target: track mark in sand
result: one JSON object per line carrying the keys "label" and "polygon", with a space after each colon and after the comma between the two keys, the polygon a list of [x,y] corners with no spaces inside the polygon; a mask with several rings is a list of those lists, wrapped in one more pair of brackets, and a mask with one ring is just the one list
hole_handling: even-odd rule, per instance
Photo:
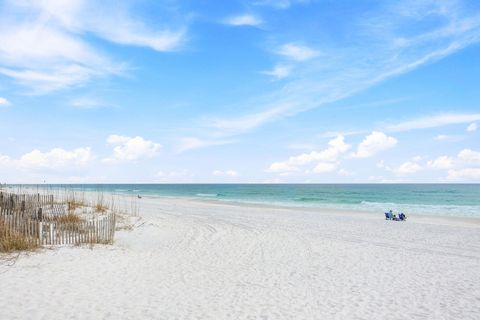
{"label": "track mark in sand", "polygon": [[423,247],[416,246],[406,242],[399,244],[391,242],[383,242],[381,241],[352,236],[347,237],[339,235],[322,233],[320,236],[322,238],[339,241],[348,242],[356,244],[367,244],[372,245],[378,247],[382,247],[390,249],[394,249],[412,251],[422,253],[426,253],[436,255],[459,257],[469,259],[480,260],[480,252],[471,251],[469,252],[474,254],[466,254],[460,253],[450,252],[443,250],[432,249]]}

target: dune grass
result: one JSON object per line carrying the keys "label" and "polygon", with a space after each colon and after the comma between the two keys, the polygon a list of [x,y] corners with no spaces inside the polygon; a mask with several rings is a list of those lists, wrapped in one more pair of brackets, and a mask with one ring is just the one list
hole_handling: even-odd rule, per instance
{"label": "dune grass", "polygon": [[35,250],[38,246],[37,242],[31,239],[25,235],[21,233],[6,227],[4,219],[0,217],[0,252],[4,253],[8,253],[16,251],[30,251]]}
{"label": "dune grass", "polygon": [[62,215],[55,218],[55,221],[59,223],[66,224],[77,224],[85,222],[85,219],[80,216],[77,214],[70,212],[65,215]]}

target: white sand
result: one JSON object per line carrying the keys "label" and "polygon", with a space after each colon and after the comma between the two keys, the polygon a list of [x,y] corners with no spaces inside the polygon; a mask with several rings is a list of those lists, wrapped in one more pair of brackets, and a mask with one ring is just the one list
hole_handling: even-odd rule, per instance
{"label": "white sand", "polygon": [[81,247],[48,249],[19,258],[10,268],[0,261],[0,319],[480,319],[480,224],[467,221],[450,219],[437,220],[411,217],[406,223],[385,221],[381,212],[378,216],[322,212],[310,210],[235,205],[175,199],[145,199],[140,199],[142,219],[134,230],[119,232],[114,246]]}

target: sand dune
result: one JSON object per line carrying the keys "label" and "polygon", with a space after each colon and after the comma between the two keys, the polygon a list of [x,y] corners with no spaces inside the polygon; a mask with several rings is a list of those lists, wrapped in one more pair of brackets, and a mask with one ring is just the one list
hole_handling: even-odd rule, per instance
{"label": "sand dune", "polygon": [[2,319],[478,319],[480,308],[480,229],[478,224],[453,220],[417,219],[413,216],[406,223],[386,221],[381,216],[320,212],[316,210],[292,209],[203,202],[190,200],[145,198],[140,201],[142,217],[134,230],[118,232],[115,246],[60,248],[20,257],[14,266],[0,265],[0,307]]}

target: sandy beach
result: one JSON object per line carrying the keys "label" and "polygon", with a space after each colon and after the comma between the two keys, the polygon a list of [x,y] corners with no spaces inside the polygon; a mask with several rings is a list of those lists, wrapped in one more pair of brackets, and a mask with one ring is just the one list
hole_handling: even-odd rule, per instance
{"label": "sandy beach", "polygon": [[329,212],[325,211],[236,204],[169,198],[144,198],[139,201],[141,217],[135,220],[134,229],[117,232],[115,244],[111,246],[53,248],[19,256],[13,264],[2,261],[0,265],[0,308],[3,319],[479,319],[480,305],[480,224],[467,220],[422,218],[410,217],[407,222],[385,221],[382,215]]}

